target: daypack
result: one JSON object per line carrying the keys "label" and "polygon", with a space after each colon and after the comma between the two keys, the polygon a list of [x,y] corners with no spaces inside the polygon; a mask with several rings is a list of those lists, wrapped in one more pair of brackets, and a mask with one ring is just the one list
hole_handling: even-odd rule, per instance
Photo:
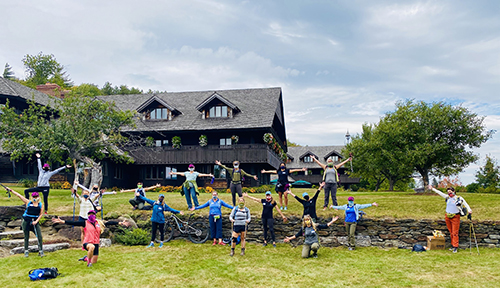
{"label": "daypack", "polygon": [[423,252],[427,251],[425,247],[419,244],[415,244],[412,249],[412,252]]}
{"label": "daypack", "polygon": [[39,280],[43,280],[55,278],[60,275],[61,275],[58,271],[58,269],[53,267],[54,268],[42,268],[34,269],[29,271],[29,278],[33,281]]}
{"label": "daypack", "polygon": [[241,173],[241,168],[237,170],[239,171],[237,172],[235,172],[235,171],[234,167],[232,170],[233,170],[232,174],[228,177],[226,176],[227,183],[227,187],[228,189],[230,188],[230,184],[231,184],[234,173],[235,173],[239,173],[240,175],[240,180],[242,184],[245,180],[244,176]]}

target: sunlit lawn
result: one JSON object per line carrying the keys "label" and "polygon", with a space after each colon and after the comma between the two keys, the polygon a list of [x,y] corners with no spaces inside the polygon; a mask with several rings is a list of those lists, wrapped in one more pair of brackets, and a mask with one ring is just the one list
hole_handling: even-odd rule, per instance
{"label": "sunlit lawn", "polygon": [[[208,242],[204,244],[193,244],[184,240],[173,240],[161,248],[148,249],[143,246],[128,247],[117,245],[101,249],[98,263],[88,269],[83,263],[76,260],[84,254],[80,249],[63,250],[51,253],[42,259],[34,255],[26,259],[22,255],[18,255],[0,259],[0,268],[3,272],[0,278],[0,287],[195,287],[498,287],[500,280],[500,270],[498,269],[499,249],[480,249],[482,255],[472,254],[463,250],[456,254],[445,251],[430,251],[417,254],[407,250],[391,249],[386,250],[372,247],[349,251],[343,247],[319,249],[319,258],[301,259],[301,246],[294,248],[288,244],[278,244],[277,249],[253,244],[247,245],[247,255],[230,257],[228,246],[211,246]],[[57,267],[64,276],[55,279],[30,283],[27,272],[31,269],[40,267]]]}
{"label": "sunlit lawn", "polygon": [[[430,194],[424,195],[418,195],[408,192],[340,192],[338,195],[339,205],[346,204],[348,196],[354,196],[357,204],[377,202],[380,206],[366,209],[367,217],[376,218],[390,217],[395,218],[423,218],[440,219],[444,218],[445,200],[439,196]],[[483,220],[500,220],[500,194],[483,194],[461,193],[474,211],[474,219]],[[68,215],[73,214],[73,201],[68,190],[51,190],[49,200],[49,214]],[[120,214],[131,213],[132,209],[127,200],[133,197],[133,193],[119,193],[115,195],[104,195],[103,204],[105,213],[114,211]],[[167,193],[166,198],[166,203],[173,208],[186,211],[187,207],[185,198],[178,193]],[[342,212],[330,209],[322,211],[324,195],[322,191],[317,200],[317,209],[319,217],[332,217],[333,214],[342,216]],[[284,211],[285,215],[293,214],[298,215],[302,213],[302,206],[293,198],[289,197],[288,211]],[[21,201],[16,197],[8,198],[3,192],[0,197],[0,206],[7,205],[20,205]],[[261,210],[261,205],[248,199],[247,204],[254,216],[260,216]],[[312,196],[316,190],[310,189],[293,189],[293,193],[301,196],[303,192],[307,192]],[[206,193],[199,196],[200,205],[210,200],[211,194]],[[231,195],[226,192],[219,195],[226,203],[231,203]],[[193,212],[204,216],[209,212],[209,208]],[[147,196],[152,199],[156,199],[159,193],[148,192]],[[23,195],[23,187],[12,187]],[[257,198],[264,198],[264,194],[251,194]],[[223,213],[229,213],[229,209],[223,208]],[[151,213],[149,210],[135,213]],[[277,201],[277,195],[273,192],[273,196]],[[75,208],[78,214],[78,203]]]}

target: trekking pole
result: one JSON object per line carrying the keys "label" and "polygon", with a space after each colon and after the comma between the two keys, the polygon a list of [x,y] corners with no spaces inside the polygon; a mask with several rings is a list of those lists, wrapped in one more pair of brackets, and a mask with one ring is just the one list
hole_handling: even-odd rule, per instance
{"label": "trekking pole", "polygon": [[[42,246],[40,242],[39,243],[38,233],[37,233],[35,224],[33,223],[33,219],[31,220],[31,224],[33,227],[33,231],[37,239],[38,246],[40,247]],[[39,253],[41,252],[43,251],[39,251]]]}
{"label": "trekking pole", "polygon": [[469,225],[470,223],[469,228],[469,243],[470,255],[472,255],[472,245],[471,247],[472,243],[471,241],[472,233],[472,224],[470,221]]}
{"label": "trekking pole", "polygon": [[4,185],[0,183],[1,186],[5,189],[6,189],[6,192],[8,196],[8,198],[11,198],[10,188],[9,188]]}
{"label": "trekking pole", "polygon": [[102,196],[103,196],[101,191],[100,198],[101,213],[101,220],[103,220],[103,207]]}
{"label": "trekking pole", "polygon": [[351,173],[353,173],[353,160],[352,162],[353,153],[351,152],[350,151],[349,155],[351,158],[351,164],[350,162],[351,166],[350,164],[351,168]]}
{"label": "trekking pole", "polygon": [[472,231],[474,236],[475,242],[476,247],[478,255],[480,255],[478,247],[477,240],[475,232],[472,221],[472,219],[470,223],[471,225]]}

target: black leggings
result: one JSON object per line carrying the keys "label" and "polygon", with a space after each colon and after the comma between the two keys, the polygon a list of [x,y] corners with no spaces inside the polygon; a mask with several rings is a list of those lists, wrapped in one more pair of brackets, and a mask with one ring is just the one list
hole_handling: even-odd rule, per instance
{"label": "black leggings", "polygon": [[274,223],[274,218],[262,218],[262,223],[264,230],[264,238],[267,243],[267,234],[268,226],[270,232],[272,241],[275,242]]}
{"label": "black leggings", "polygon": [[35,192],[42,192],[43,196],[44,206],[44,211],[47,212],[48,210],[48,199],[50,188],[51,187],[34,187],[32,188],[31,188],[24,190],[25,197],[26,199],[30,199],[30,193]]}
{"label": "black leggings", "polygon": [[151,242],[154,242],[156,237],[157,230],[161,231],[160,232],[160,238],[163,243],[164,239],[164,229],[165,223],[162,223],[152,222],[152,233]]}

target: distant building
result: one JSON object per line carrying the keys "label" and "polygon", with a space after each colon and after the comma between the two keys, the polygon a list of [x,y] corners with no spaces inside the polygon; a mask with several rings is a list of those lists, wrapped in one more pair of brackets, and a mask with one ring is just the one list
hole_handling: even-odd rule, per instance
{"label": "distant building", "polygon": [[[308,172],[298,172],[291,176],[294,181],[303,180],[316,185],[323,180],[323,170],[317,163],[312,160],[311,156],[314,155],[321,163],[326,164],[326,160],[331,157],[336,165],[337,164],[343,161],[341,151],[345,146],[305,146],[303,147],[288,147],[288,157],[287,168],[292,169],[299,169],[304,167],[308,169]],[[348,164],[345,164],[344,166],[338,169],[340,183],[345,189],[349,189],[351,184],[359,184],[361,178],[349,177],[346,173]]]}

